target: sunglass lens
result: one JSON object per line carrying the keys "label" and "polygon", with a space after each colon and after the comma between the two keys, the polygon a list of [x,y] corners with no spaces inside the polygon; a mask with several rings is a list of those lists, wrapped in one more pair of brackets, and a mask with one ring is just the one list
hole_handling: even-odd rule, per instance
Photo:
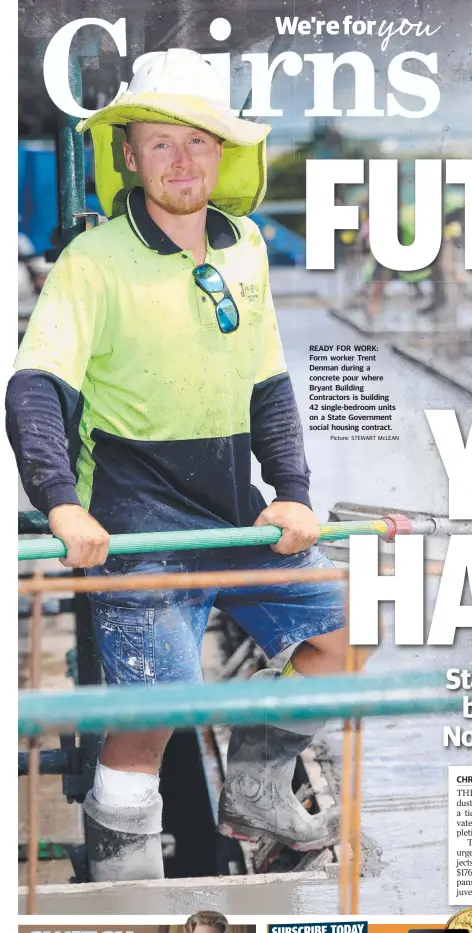
{"label": "sunglass lens", "polygon": [[194,268],[194,275],[197,281],[209,292],[214,292],[223,291],[225,287],[222,277],[216,269],[207,264],[203,264]]}
{"label": "sunglass lens", "polygon": [[238,325],[238,313],[236,307],[230,299],[223,299],[217,306],[216,311],[220,328],[223,333],[227,333],[236,329]]}

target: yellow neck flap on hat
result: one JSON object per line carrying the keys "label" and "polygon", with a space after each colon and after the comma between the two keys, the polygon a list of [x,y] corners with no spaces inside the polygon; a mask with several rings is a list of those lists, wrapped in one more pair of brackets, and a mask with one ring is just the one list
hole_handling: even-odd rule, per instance
{"label": "yellow neck flap on hat", "polygon": [[[266,162],[266,138],[253,145],[238,145],[229,141],[224,142],[217,183],[210,196],[211,201],[217,207],[233,216],[245,216],[254,211],[265,196],[267,175]],[[92,136],[94,151],[96,192],[105,215],[111,219],[126,211],[126,197],[130,189],[142,183],[139,174],[128,170],[125,163],[123,148],[125,137],[124,127],[101,122],[94,124],[93,118],[78,126],[82,132],[87,128],[84,123],[89,123]],[[158,122],[186,125],[183,121],[161,114]],[[133,123],[149,120],[149,114],[136,112]]]}

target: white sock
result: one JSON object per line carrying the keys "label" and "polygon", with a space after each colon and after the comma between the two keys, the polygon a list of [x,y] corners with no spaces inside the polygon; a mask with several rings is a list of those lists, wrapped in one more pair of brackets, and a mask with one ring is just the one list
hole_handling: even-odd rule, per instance
{"label": "white sock", "polygon": [[98,763],[95,772],[93,795],[98,803],[108,807],[132,807],[149,806],[156,801],[159,795],[159,776],[155,775],[133,772],[119,771]]}

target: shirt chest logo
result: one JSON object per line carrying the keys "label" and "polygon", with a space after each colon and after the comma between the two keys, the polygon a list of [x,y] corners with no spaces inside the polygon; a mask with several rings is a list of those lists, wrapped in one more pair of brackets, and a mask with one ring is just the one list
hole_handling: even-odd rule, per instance
{"label": "shirt chest logo", "polygon": [[260,293],[260,288],[258,284],[247,284],[243,282],[239,282],[239,290],[240,296],[250,302],[259,301],[261,296]]}

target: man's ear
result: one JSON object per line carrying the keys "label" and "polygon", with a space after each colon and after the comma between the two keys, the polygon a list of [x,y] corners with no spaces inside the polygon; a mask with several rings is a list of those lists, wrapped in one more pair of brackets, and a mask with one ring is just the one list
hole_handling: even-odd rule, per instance
{"label": "man's ear", "polygon": [[219,161],[221,161],[223,152],[223,140],[219,139],[217,144],[218,150],[218,157]]}
{"label": "man's ear", "polygon": [[138,171],[133,151],[130,143],[126,140],[123,145],[123,148],[126,166],[129,171]]}

